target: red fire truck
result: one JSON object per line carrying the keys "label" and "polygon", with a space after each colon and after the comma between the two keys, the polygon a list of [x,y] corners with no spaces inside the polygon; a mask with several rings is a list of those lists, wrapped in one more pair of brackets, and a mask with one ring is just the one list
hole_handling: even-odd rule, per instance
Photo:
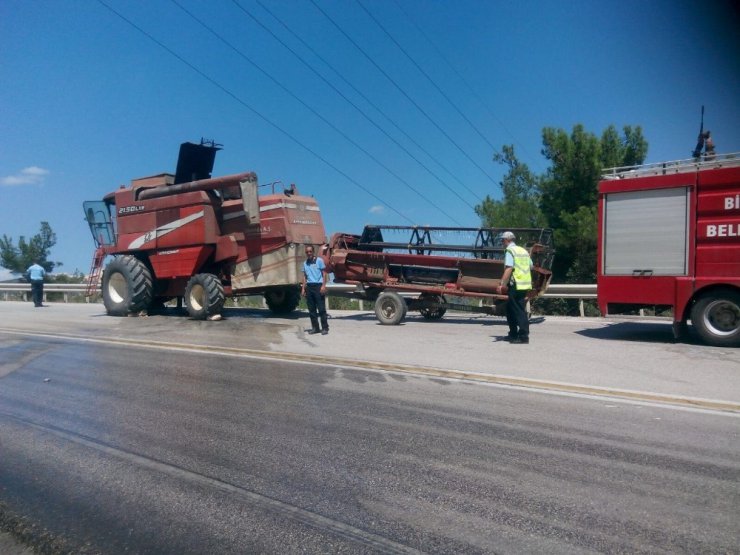
{"label": "red fire truck", "polygon": [[647,307],[672,309],[676,339],[685,334],[689,320],[704,342],[718,346],[740,346],[740,153],[631,167],[615,168],[607,171],[599,185],[598,300],[602,314],[607,315]]}

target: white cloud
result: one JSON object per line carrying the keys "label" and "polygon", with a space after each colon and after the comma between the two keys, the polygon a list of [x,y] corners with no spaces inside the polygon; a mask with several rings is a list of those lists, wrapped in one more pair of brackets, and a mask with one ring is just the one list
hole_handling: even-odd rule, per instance
{"label": "white cloud", "polygon": [[50,173],[48,170],[35,166],[31,166],[26,168],[25,168],[13,175],[0,178],[0,185],[10,186],[27,185],[39,184],[43,183],[46,177]]}
{"label": "white cloud", "polygon": [[370,207],[369,212],[370,213],[375,214],[379,214],[384,212],[384,207],[381,205],[375,205]]}

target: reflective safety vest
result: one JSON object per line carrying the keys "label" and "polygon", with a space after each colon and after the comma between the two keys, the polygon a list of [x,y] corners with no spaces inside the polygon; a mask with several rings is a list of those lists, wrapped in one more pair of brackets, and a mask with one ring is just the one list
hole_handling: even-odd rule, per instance
{"label": "reflective safety vest", "polygon": [[524,291],[532,289],[531,267],[531,259],[527,250],[516,245],[509,245],[505,250],[512,255],[514,262],[512,277],[515,287],[517,291]]}

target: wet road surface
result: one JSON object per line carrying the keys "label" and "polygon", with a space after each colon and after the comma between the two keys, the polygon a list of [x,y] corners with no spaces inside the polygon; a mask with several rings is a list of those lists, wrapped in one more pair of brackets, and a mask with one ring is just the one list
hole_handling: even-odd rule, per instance
{"label": "wet road surface", "polygon": [[533,392],[454,380],[267,360],[16,336],[0,333],[0,510],[3,526],[34,530],[34,541],[52,550],[95,553],[360,553],[427,552],[444,553],[733,552],[740,541],[740,448],[738,415]]}

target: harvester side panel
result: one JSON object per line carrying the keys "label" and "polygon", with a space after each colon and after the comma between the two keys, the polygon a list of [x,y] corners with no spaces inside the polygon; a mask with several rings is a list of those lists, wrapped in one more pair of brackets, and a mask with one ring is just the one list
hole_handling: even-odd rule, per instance
{"label": "harvester side panel", "polygon": [[139,250],[168,249],[206,244],[215,244],[219,236],[219,227],[212,199],[204,192],[200,191],[180,194],[176,196],[134,201],[132,191],[125,190],[116,194],[116,204],[118,208],[118,248],[127,251]]}
{"label": "harvester side panel", "polygon": [[[244,249],[240,250],[231,280],[234,293],[249,289],[262,289],[277,286],[294,285],[301,282],[304,246],[310,244],[318,248],[326,239],[320,212],[315,200],[309,197],[278,195],[267,195],[259,199],[260,209],[260,226],[250,226],[245,233]],[[224,220],[224,230],[231,230],[241,219],[238,210],[229,206],[224,211],[230,218]]]}
{"label": "harvester side panel", "polygon": [[213,253],[215,249],[211,246],[200,246],[174,249],[161,251],[155,254],[150,255],[149,259],[156,276],[159,279],[183,277],[189,277],[196,273]]}
{"label": "harvester side panel", "polygon": [[260,289],[275,286],[297,284],[301,282],[303,258],[303,253],[298,250],[295,245],[284,245],[263,255],[253,255],[236,265],[232,278],[232,291],[236,293],[248,289]]}

